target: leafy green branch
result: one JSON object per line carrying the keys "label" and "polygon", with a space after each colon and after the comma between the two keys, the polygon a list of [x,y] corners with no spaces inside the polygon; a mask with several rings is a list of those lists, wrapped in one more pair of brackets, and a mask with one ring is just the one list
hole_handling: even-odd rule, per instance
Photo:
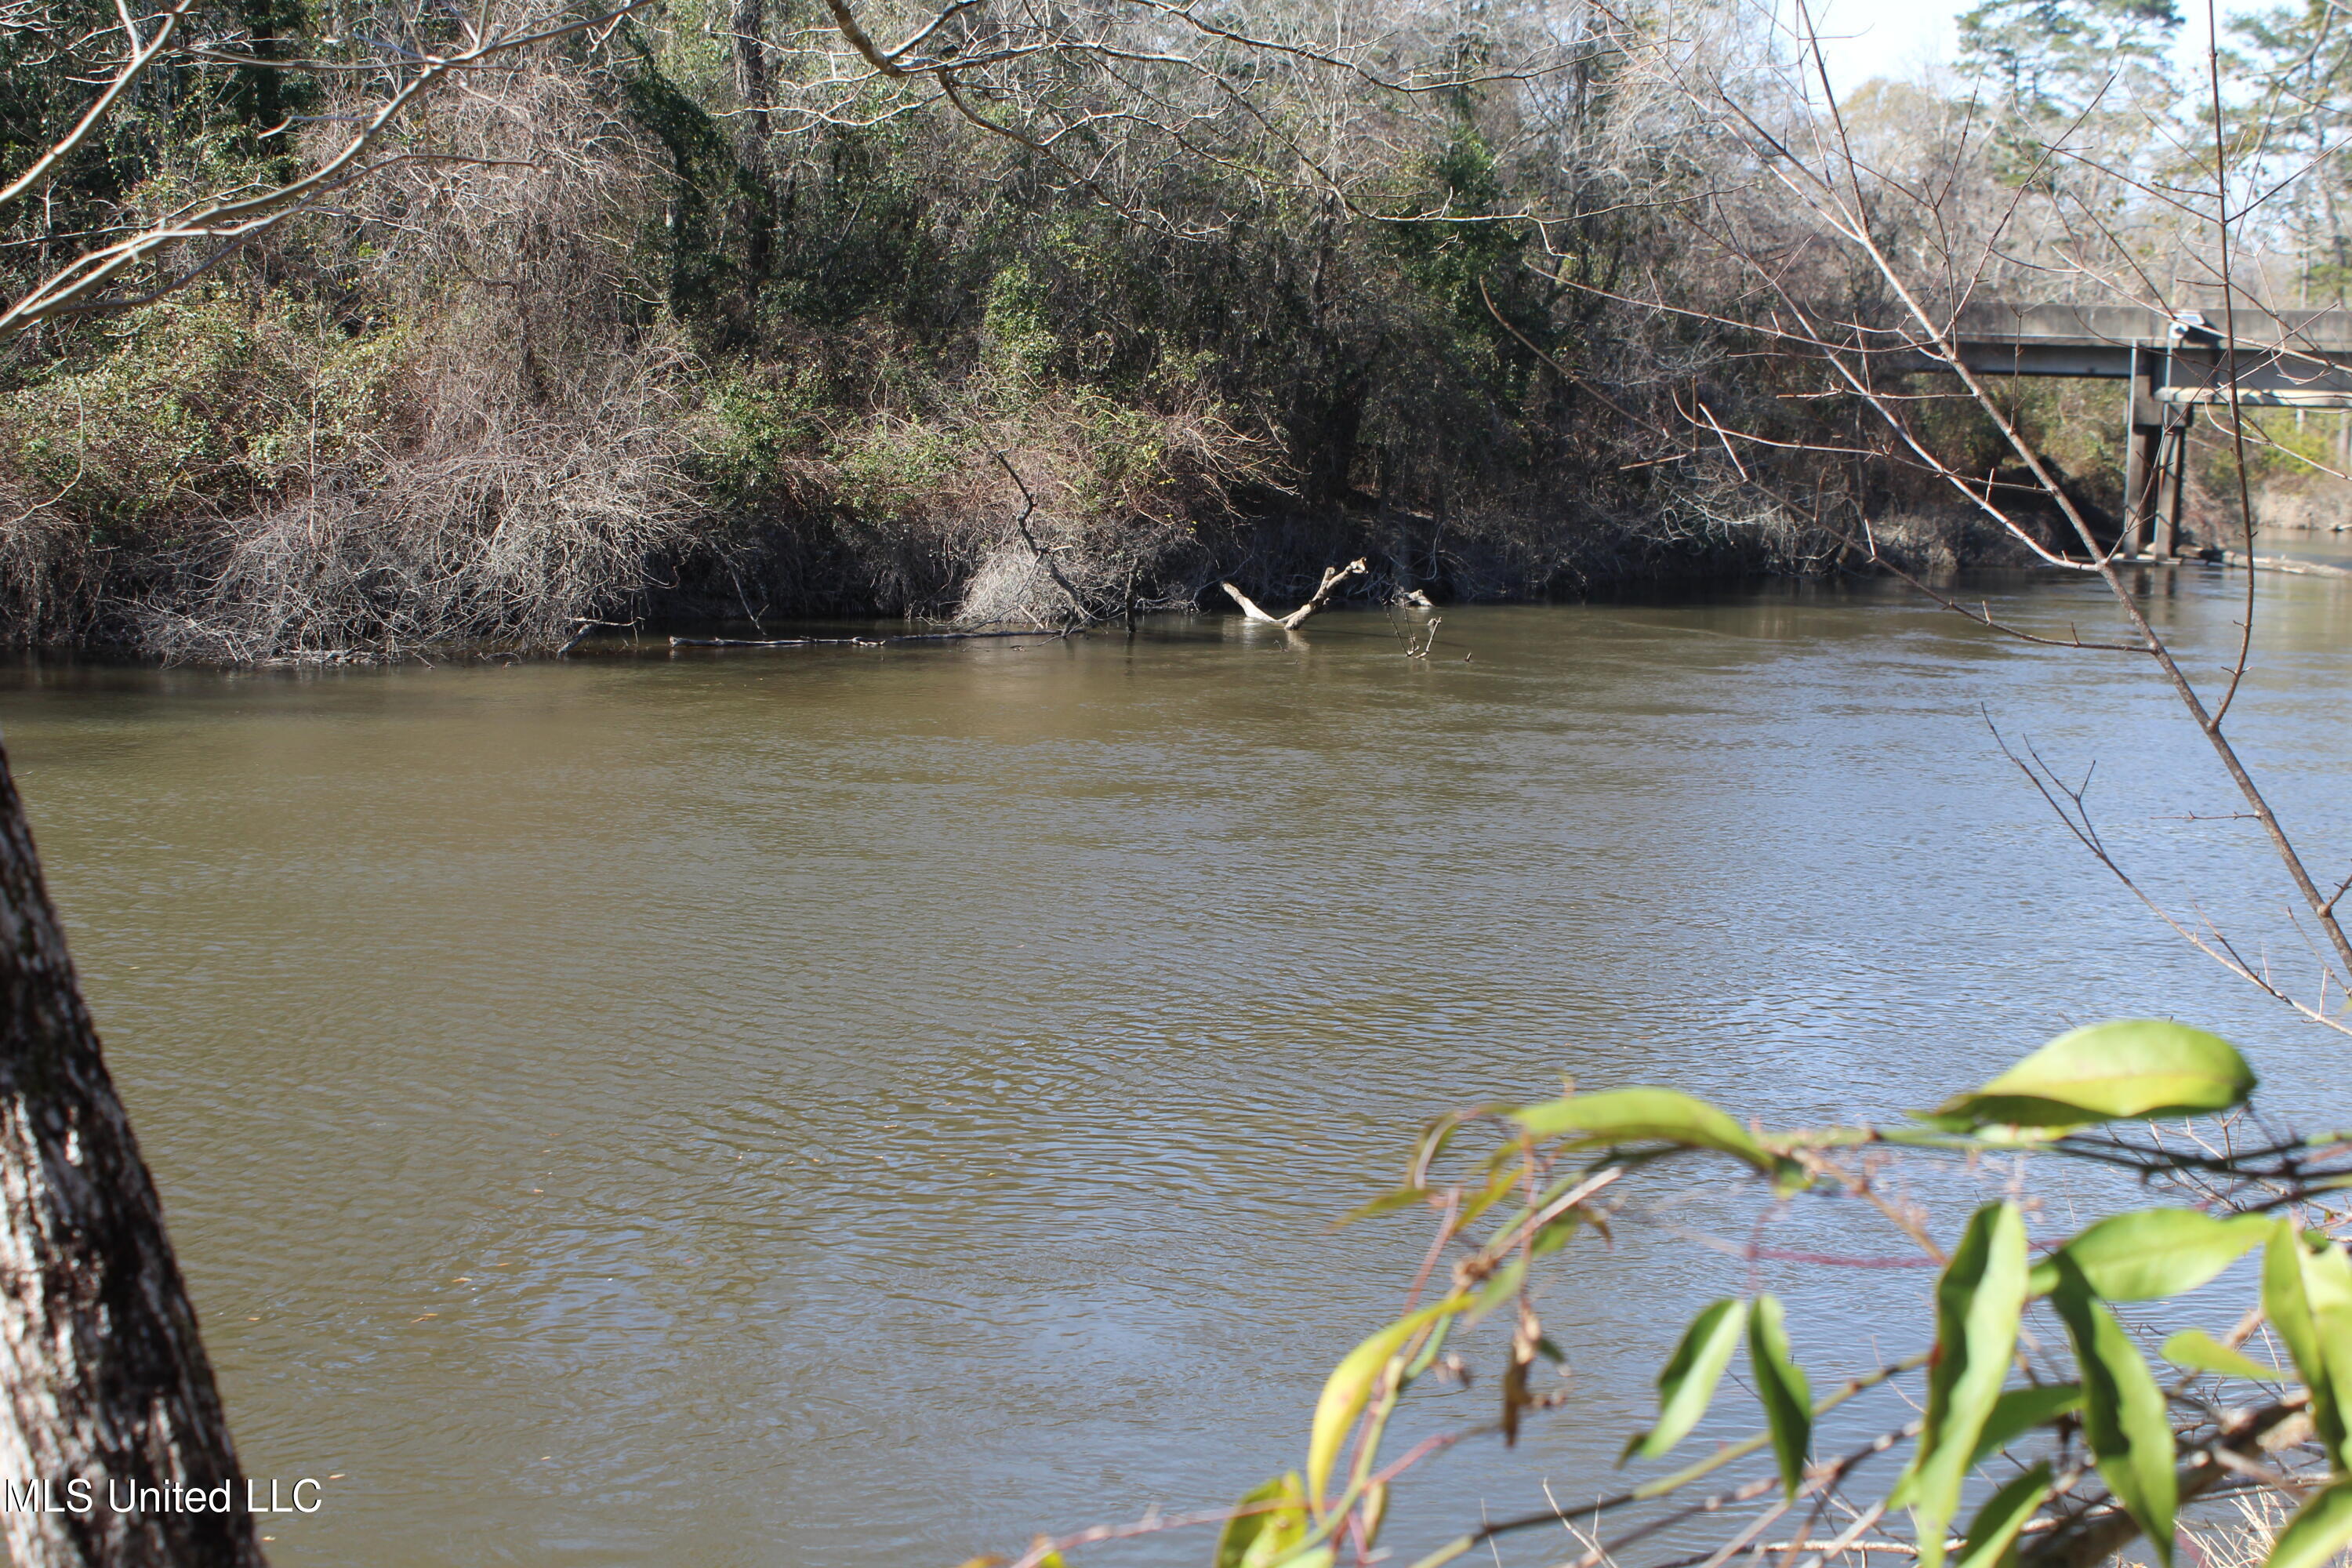
{"label": "leafy green branch", "polygon": [[[2352,1545],[2352,1264],[2327,1228],[2331,1195],[2352,1187],[2352,1137],[2273,1134],[2248,1110],[2256,1077],[2229,1041],[2172,1022],[2136,1019],[2063,1035],[1982,1086],[1898,1123],[1768,1131],[1680,1090],[1643,1086],[1454,1111],[1433,1121],[1412,1149],[1403,1183],[1349,1215],[1352,1221],[1423,1207],[1437,1215],[1437,1237],[1403,1313],[1360,1342],[1330,1373],[1312,1416],[1303,1466],[1256,1487],[1222,1519],[1212,1568],[1327,1568],[1375,1562],[1401,1487],[1421,1466],[1477,1435],[1516,1441],[1526,1419],[1573,1403],[1569,1385],[1531,1393],[1530,1368],[1563,1355],[1542,1327],[1535,1273],[1580,1237],[1628,1223],[1627,1189],[1670,1163],[1727,1161],[1738,1184],[1761,1187],[1772,1205],[1876,1190],[1853,1155],[1879,1159],[2055,1159],[2126,1171],[2189,1201],[2108,1215],[2037,1249],[2016,1194],[1978,1205],[1948,1249],[1920,1216],[1880,1197],[1879,1209],[1939,1268],[1928,1349],[1850,1378],[1819,1399],[1790,1346],[1786,1307],[1769,1293],[1716,1300],[1695,1315],[1657,1377],[1655,1418],[1624,1440],[1620,1464],[1666,1459],[1710,1415],[1727,1371],[1744,1356],[1761,1429],[1696,1461],[1563,1513],[1557,1506],[1484,1523],[1420,1557],[1411,1568],[1440,1568],[1513,1537],[1567,1530],[1581,1548],[1564,1568],[1612,1568],[1631,1548],[1696,1521],[1723,1519],[1727,1533],[1708,1550],[1651,1568],[1721,1568],[1741,1555],[1813,1568],[1869,1550],[1915,1556],[1925,1568],[2090,1568],[2137,1539],[2169,1568],[2186,1506],[2260,1492],[2297,1505],[2270,1550],[2267,1568],[2315,1568]],[[1509,1315],[1496,1416],[1386,1454],[1396,1415],[1417,1386],[1466,1384],[1472,1371],[1453,1345],[1473,1325]],[[2227,1336],[2183,1327],[2161,1342],[2168,1384],[2116,1309],[2169,1301],[2260,1254],[2255,1298]],[[1825,1457],[1815,1452],[1822,1417],[1869,1389],[1924,1373],[1916,1418]],[[1013,1568],[1061,1568],[1064,1552],[1106,1535],[1040,1540]],[[1769,1468],[1698,1496],[1698,1482],[1769,1454]],[[1880,1488],[1861,1488],[1871,1460],[1903,1450],[1905,1462]],[[2244,1351],[2263,1328],[2284,1353],[2272,1367]],[[2058,1337],[2044,1346],[2028,1324],[2037,1308],[2054,1318]],[[1444,1291],[1420,1300],[1437,1262],[1452,1258]],[[1602,1540],[1600,1521],[1630,1511],[1641,1517]],[[2157,1123],[2204,1118],[2184,1136]],[[1794,1515],[1792,1537],[1768,1538]]]}

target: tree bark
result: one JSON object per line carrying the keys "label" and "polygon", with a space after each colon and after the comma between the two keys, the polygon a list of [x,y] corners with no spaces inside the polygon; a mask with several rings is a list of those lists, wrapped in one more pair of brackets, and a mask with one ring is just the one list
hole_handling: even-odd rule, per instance
{"label": "tree bark", "polygon": [[758,340],[760,292],[772,270],[777,204],[772,178],[771,113],[772,92],[765,53],[766,0],[737,0],[731,17],[739,94],[747,111],[747,131],[740,140],[739,163],[745,187],[736,213],[744,236],[745,258],[740,328],[750,341]]}
{"label": "tree bark", "polygon": [[765,54],[766,0],[737,0],[730,20],[737,71],[739,96],[748,112],[751,138],[751,148],[763,167],[767,154],[766,142],[771,132],[770,114],[771,93]]}
{"label": "tree bark", "polygon": [[[33,1508],[0,1510],[0,1522],[16,1568],[245,1568],[263,1563],[240,1472],[196,1321],[166,1235],[161,1207],[84,1005],[4,752],[0,752],[0,1481],[38,1488]],[[229,1511],[192,1511],[184,1489],[200,1489]]]}

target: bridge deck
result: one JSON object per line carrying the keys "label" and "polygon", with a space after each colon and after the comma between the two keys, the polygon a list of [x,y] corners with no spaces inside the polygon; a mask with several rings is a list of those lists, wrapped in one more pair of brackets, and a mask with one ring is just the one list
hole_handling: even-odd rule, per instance
{"label": "bridge deck", "polygon": [[[1964,308],[1950,336],[1961,364],[1978,374],[2094,377],[2126,380],[2125,510],[2120,550],[2133,558],[2170,558],[2179,542],[2186,492],[2188,436],[2198,406],[2235,401],[2242,406],[2352,409],[2352,311],[2340,308],[2279,313],[2251,310],[2173,315],[2132,306],[2016,305],[1989,300]],[[1948,369],[1939,358],[1918,352],[1905,363],[1911,370]]]}
{"label": "bridge deck", "polygon": [[[1953,335],[1964,363],[1979,374],[2147,379],[2151,395],[2167,403],[2226,402],[2227,353],[2219,314],[2179,318],[2133,306],[2013,305],[1985,301],[1963,309]],[[2283,314],[2240,309],[2231,321],[2240,401],[2257,405],[2344,406],[2352,402],[2352,310],[2333,308]]]}

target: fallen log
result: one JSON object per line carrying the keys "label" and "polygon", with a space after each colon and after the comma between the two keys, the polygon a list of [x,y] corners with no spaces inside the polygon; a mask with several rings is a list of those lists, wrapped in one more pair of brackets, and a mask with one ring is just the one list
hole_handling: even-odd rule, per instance
{"label": "fallen log", "polygon": [[2236,567],[2272,571],[2291,574],[2341,578],[2352,578],[2352,569],[2319,563],[2301,561],[2281,556],[2249,556],[2241,551],[2224,550],[2220,557],[2224,564]]}
{"label": "fallen log", "polygon": [[1350,578],[1367,574],[1369,569],[1366,558],[1359,558],[1343,567],[1326,568],[1320,584],[1312,597],[1286,616],[1277,616],[1266,612],[1230,582],[1223,582],[1219,585],[1239,606],[1246,618],[1279,626],[1287,630],[1295,629],[1316,613],[1324,608],[1338,587]]}
{"label": "fallen log", "polygon": [[765,639],[672,637],[667,641],[672,648],[694,647],[708,647],[769,648],[824,646],[844,646],[877,647],[898,644],[1017,637],[1059,637],[1071,636],[1076,628],[1029,628],[1011,630],[897,634],[877,637],[815,637]]}

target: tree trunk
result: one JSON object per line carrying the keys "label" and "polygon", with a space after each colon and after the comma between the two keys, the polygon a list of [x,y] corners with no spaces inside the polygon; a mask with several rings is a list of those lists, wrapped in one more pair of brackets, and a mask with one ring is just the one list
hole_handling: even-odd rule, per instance
{"label": "tree trunk", "polygon": [[[4,752],[0,753],[0,1480],[37,1489],[29,1510],[18,1491],[0,1518],[16,1568],[245,1568],[263,1562],[220,1401],[152,1186],[81,998]],[[229,1511],[194,1511],[195,1488]]]}
{"label": "tree trunk", "polygon": [[769,113],[771,94],[765,54],[766,0],[738,0],[730,19],[740,98],[749,115],[751,136],[748,150],[762,169],[766,165],[767,142],[771,129]]}
{"label": "tree trunk", "polygon": [[772,269],[777,203],[772,179],[772,153],[770,146],[772,89],[765,53],[766,0],[738,0],[731,16],[739,92],[747,113],[747,129],[739,141],[739,161],[744,188],[737,205],[737,220],[743,233],[745,260],[742,294],[737,309],[738,329],[749,342],[758,340],[760,294]]}

